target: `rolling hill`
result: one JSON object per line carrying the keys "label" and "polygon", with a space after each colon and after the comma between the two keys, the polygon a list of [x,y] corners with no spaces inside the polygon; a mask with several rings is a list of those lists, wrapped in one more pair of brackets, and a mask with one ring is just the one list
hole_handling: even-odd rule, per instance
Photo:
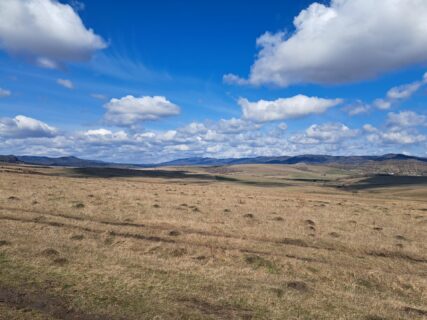
{"label": "rolling hill", "polygon": [[360,165],[373,164],[383,162],[394,162],[407,161],[427,163],[427,158],[397,154],[387,154],[378,156],[342,156],[320,155],[308,155],[288,156],[266,157],[242,158],[229,158],[223,159],[200,157],[186,158],[154,164],[136,164],[116,163],[92,160],[81,159],[73,156],[53,158],[52,157],[30,156],[0,155],[0,162],[11,163],[16,163],[32,165],[56,166],[75,167],[151,167],[174,166],[218,166],[229,165],[252,164],[297,164],[301,163],[310,164],[321,164],[328,165],[332,164],[339,165]]}

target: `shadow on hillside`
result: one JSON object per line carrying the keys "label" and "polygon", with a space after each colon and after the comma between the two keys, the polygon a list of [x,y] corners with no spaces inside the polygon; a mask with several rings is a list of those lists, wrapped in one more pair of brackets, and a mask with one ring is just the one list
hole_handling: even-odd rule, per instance
{"label": "shadow on hillside", "polygon": [[267,187],[281,187],[288,186],[288,184],[278,182],[254,181],[242,180],[230,177],[198,173],[192,173],[187,171],[173,170],[159,170],[155,169],[149,170],[140,170],[120,168],[93,168],[87,167],[85,168],[76,168],[70,169],[72,173],[72,176],[83,177],[108,178],[133,177],[158,178],[167,179],[185,179],[203,181],[209,181],[230,182],[248,185]]}
{"label": "shadow on hillside", "polygon": [[106,178],[123,177],[142,177],[155,178],[178,179],[214,180],[233,181],[236,179],[224,177],[205,174],[191,173],[187,171],[163,170],[140,170],[120,168],[93,168],[87,167],[85,168],[74,168],[70,170],[79,176],[90,177]]}
{"label": "shadow on hillside", "polygon": [[341,187],[350,191],[364,190],[376,188],[396,187],[405,186],[423,185],[427,185],[427,176],[404,176],[382,175],[377,175],[359,181],[352,185]]}

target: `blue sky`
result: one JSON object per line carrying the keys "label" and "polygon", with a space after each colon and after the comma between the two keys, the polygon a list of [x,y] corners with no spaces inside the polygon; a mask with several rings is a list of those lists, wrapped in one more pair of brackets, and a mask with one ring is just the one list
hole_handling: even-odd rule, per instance
{"label": "blue sky", "polygon": [[0,153],[58,156],[72,155],[93,159],[139,163],[156,162],[191,156],[244,157],[264,155],[325,154],[377,154],[393,152],[427,156],[427,118],[425,108],[427,89],[427,3],[422,0],[345,0],[323,1],[174,1],[143,2],[139,1],[107,1],[5,0],[0,3]]}

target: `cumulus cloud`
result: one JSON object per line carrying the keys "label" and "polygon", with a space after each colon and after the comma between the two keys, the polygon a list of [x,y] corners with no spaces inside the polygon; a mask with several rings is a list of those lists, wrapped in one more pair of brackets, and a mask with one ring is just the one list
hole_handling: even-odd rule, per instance
{"label": "cumulus cloud", "polygon": [[400,128],[407,127],[415,127],[425,125],[427,124],[427,118],[425,115],[421,115],[416,113],[412,111],[404,111],[397,113],[392,113],[394,112],[389,113],[388,116],[387,124],[392,127],[396,127]]}
{"label": "cumulus cloud", "polygon": [[174,152],[175,151],[182,152],[191,150],[189,146],[185,144],[177,144],[179,145],[174,145],[168,146],[167,145],[166,150]]}
{"label": "cumulus cloud", "polygon": [[364,131],[370,133],[375,132],[377,131],[377,127],[376,129],[373,125],[369,124],[364,124],[366,125],[362,125],[364,126],[362,127]]}
{"label": "cumulus cloud", "polygon": [[427,2],[423,0],[383,0],[379,1],[363,0],[332,0],[329,6],[318,3],[313,3],[294,18],[295,31],[290,34],[284,32],[272,33],[268,32],[257,39],[257,45],[261,48],[253,65],[248,79],[243,79],[231,73],[223,77],[225,81],[240,84],[249,83],[255,85],[269,84],[283,86],[299,83],[315,83],[319,84],[344,83],[375,77],[385,72],[427,61]]}
{"label": "cumulus cloud", "polygon": [[180,108],[162,96],[144,96],[138,98],[130,95],[118,99],[114,98],[104,106],[107,110],[104,118],[106,122],[113,125],[126,126],[131,126],[147,120],[157,120],[164,117],[178,115],[180,112]]}
{"label": "cumulus cloud", "polygon": [[424,86],[427,84],[427,73],[425,73],[422,79],[414,82],[393,87],[387,91],[386,97],[376,99],[370,103],[365,103],[361,101],[357,101],[352,105],[346,106],[343,110],[352,116],[361,114],[369,112],[373,108],[381,110],[388,110],[393,106],[400,101],[407,99],[411,97]]}
{"label": "cumulus cloud", "polygon": [[333,124],[313,125],[306,130],[306,134],[308,137],[324,141],[336,141],[334,140],[339,139],[356,136],[357,132],[356,130],[352,130],[343,124],[337,123],[331,123]]}
{"label": "cumulus cloud", "polygon": [[126,132],[122,131],[113,132],[107,129],[101,128],[100,129],[96,129],[88,130],[84,132],[80,135],[80,138],[82,138],[88,141],[96,143],[106,143],[117,142],[119,141],[124,142],[128,140],[128,135]]}
{"label": "cumulus cloud", "polygon": [[382,132],[369,136],[368,139],[373,142],[383,141],[383,143],[398,144],[403,145],[410,144],[414,144],[426,141],[426,136],[418,133],[411,133],[407,131],[399,131],[391,130],[393,131]]}
{"label": "cumulus cloud", "polygon": [[367,139],[370,143],[374,143],[380,146],[385,145],[415,145],[427,141],[427,137],[423,134],[419,133],[414,127],[418,125],[425,124],[426,119],[421,116],[409,111],[405,111],[398,114],[389,112],[385,130],[380,129],[368,124],[364,125],[363,129],[367,134]]}
{"label": "cumulus cloud", "polygon": [[6,89],[0,88],[0,97],[6,97],[11,95],[11,91]]}
{"label": "cumulus cloud", "polygon": [[392,104],[392,102],[388,100],[384,99],[375,99],[373,103],[373,105],[377,108],[381,110],[386,110],[391,108]]}
{"label": "cumulus cloud", "polygon": [[351,129],[345,125],[340,123],[327,123],[322,125],[314,124],[307,128],[304,134],[297,134],[291,137],[291,141],[296,143],[303,144],[333,143],[336,143],[343,140],[355,137],[359,131]]}
{"label": "cumulus cloud", "polygon": [[72,81],[67,79],[57,79],[57,83],[62,86],[68,89],[74,89],[74,85]]}
{"label": "cumulus cloud", "polygon": [[251,82],[238,76],[230,73],[223,76],[223,81],[228,84],[234,84],[243,85],[248,84]]}
{"label": "cumulus cloud", "polygon": [[[401,152],[403,146],[414,153],[424,152],[427,140],[424,134],[418,132],[412,127],[397,128],[386,125],[381,130],[367,124],[360,130],[338,123],[313,124],[303,131],[285,130],[283,123],[265,123],[261,126],[240,126],[245,120],[232,118],[217,121],[195,122],[170,130],[116,130],[100,128],[74,133],[63,134],[47,129],[47,134],[35,134],[34,131],[43,131],[35,126],[31,133],[19,131],[11,120],[2,119],[0,129],[0,153],[27,154],[59,156],[72,154],[84,158],[133,163],[156,163],[186,157],[214,157],[219,158],[287,155],[306,154],[335,154],[339,155],[358,154],[371,154]],[[29,128],[28,124],[20,127]]]}
{"label": "cumulus cloud", "polygon": [[353,116],[363,114],[369,112],[370,108],[370,104],[366,104],[360,101],[357,101],[357,102],[351,105],[345,106],[343,109],[343,111],[347,112],[350,116]]}
{"label": "cumulus cloud", "polygon": [[[377,128],[370,124],[366,124],[362,127],[363,131],[366,135],[366,140],[371,144],[375,144],[375,147],[381,148],[385,146],[399,146],[399,148],[403,145],[411,145],[420,146],[420,143],[423,143],[427,141],[427,137],[425,134],[418,132],[417,127],[424,127],[427,123],[427,117],[416,113],[412,111],[402,111],[398,113],[388,113],[387,118],[383,126]],[[400,149],[393,149],[393,152],[401,152]]]}
{"label": "cumulus cloud", "polygon": [[4,118],[0,119],[0,137],[7,138],[21,139],[26,138],[52,137],[56,135],[57,131],[55,128],[50,126],[45,123],[38,120],[21,115],[19,115],[14,118]]}
{"label": "cumulus cloud", "polygon": [[387,93],[385,98],[380,98],[373,101],[372,105],[378,109],[383,110],[387,110],[391,108],[394,104],[400,100],[407,99],[409,98],[423,86],[426,83],[423,77],[423,80],[414,82],[409,84],[402,85],[391,88]]}
{"label": "cumulus cloud", "polygon": [[67,62],[76,62],[89,60],[95,51],[107,47],[105,41],[92,30],[85,27],[79,16],[70,5],[61,3],[56,0],[1,0],[0,5],[0,48],[12,55],[21,56],[42,67],[49,68],[57,68]]}
{"label": "cumulus cloud", "polygon": [[181,130],[190,134],[198,134],[205,133],[208,131],[208,127],[204,124],[199,122],[191,122],[191,123],[183,127]]}
{"label": "cumulus cloud", "polygon": [[393,104],[401,100],[407,99],[414,95],[419,89],[427,83],[427,73],[423,75],[423,79],[419,81],[415,81],[415,82],[394,87],[389,90],[386,95],[385,99],[377,99],[373,101],[373,106],[381,110],[386,110],[391,108]]}
{"label": "cumulus cloud", "polygon": [[308,97],[304,95],[298,95],[290,98],[281,98],[273,101],[261,100],[255,102],[251,102],[243,98],[239,99],[238,103],[242,108],[244,118],[255,121],[263,122],[303,117],[312,114],[320,114],[324,112],[328,109],[339,104],[344,100],[340,99],[326,99],[315,97]]}
{"label": "cumulus cloud", "polygon": [[392,88],[387,93],[387,98],[391,100],[405,99],[411,96],[421,87],[422,83],[423,82],[415,82],[413,83],[404,85]]}
{"label": "cumulus cloud", "polygon": [[232,119],[223,119],[219,120],[216,126],[213,127],[218,131],[218,132],[226,134],[231,133],[240,133],[246,131],[259,129],[260,125],[252,123],[252,122],[242,119],[230,118]]}

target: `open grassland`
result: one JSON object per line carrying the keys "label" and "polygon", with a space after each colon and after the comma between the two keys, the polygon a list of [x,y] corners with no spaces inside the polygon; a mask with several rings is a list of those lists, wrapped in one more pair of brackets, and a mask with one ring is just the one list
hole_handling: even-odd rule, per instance
{"label": "open grassland", "polygon": [[425,319],[427,315],[427,186],[421,178],[413,184],[387,178],[358,178],[343,169],[318,166],[240,166],[209,168],[170,168],[165,171],[157,170],[61,169],[15,166],[0,166],[0,319],[320,319]]}

